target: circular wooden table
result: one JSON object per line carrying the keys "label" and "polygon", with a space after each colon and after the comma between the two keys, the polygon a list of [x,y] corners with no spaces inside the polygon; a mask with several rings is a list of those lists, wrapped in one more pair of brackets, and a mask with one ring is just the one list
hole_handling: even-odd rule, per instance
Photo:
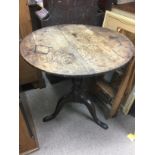
{"label": "circular wooden table", "polygon": [[103,75],[103,73],[116,69],[126,64],[132,57],[134,53],[134,47],[132,43],[128,38],[121,34],[105,28],[93,26],[83,25],[76,25],[72,24],[70,25],[59,25],[43,28],[33,32],[24,38],[20,46],[21,54],[26,61],[33,66],[39,69],[49,73],[52,75],[67,77],[72,79],[73,83],[73,87],[71,92],[67,95],[61,98],[58,102],[54,113],[44,118],[43,121],[48,121],[56,117],[65,103],[72,102],[79,102],[85,104],[92,116],[95,122],[106,130],[108,127],[107,125],[99,120],[96,115],[94,103],[88,98],[88,87],[86,87],[87,79],[93,78],[95,76]]}

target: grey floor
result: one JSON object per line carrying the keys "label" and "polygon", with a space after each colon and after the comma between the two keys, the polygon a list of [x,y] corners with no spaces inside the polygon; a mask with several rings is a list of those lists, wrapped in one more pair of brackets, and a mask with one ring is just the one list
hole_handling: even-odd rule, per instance
{"label": "grey floor", "polygon": [[89,113],[84,105],[76,103],[66,105],[57,118],[49,122],[45,123],[42,122],[42,118],[47,114],[52,112],[54,109],[57,101],[62,95],[66,93],[70,90],[71,84],[68,80],[67,82],[62,82],[53,86],[47,82],[46,88],[27,91],[26,94],[35,124],[38,139],[39,143],[40,149],[31,155],[134,155],[135,143],[130,141],[127,137],[127,133],[133,133],[135,128],[134,123],[134,118],[130,116],[125,116],[120,114],[114,119],[105,120],[102,112],[97,109],[98,116],[101,120],[106,122],[109,126],[108,130],[103,129],[97,125],[92,121]]}

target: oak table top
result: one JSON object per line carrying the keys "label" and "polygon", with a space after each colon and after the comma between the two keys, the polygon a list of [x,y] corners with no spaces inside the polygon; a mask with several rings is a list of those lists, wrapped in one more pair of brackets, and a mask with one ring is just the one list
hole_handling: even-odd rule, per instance
{"label": "oak table top", "polygon": [[102,74],[108,71],[116,69],[126,64],[132,57],[134,53],[134,47],[131,41],[125,36],[117,32],[102,27],[83,25],[79,25],[71,24],[69,25],[59,25],[43,28],[33,32],[24,38],[20,46],[20,50],[21,54],[26,61],[33,66],[48,73],[65,76],[90,76],[96,74]]}

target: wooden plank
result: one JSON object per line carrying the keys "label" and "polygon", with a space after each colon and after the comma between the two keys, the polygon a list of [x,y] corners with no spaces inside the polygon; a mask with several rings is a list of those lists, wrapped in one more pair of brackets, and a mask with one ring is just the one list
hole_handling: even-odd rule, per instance
{"label": "wooden plank", "polygon": [[36,149],[38,146],[37,147],[36,143],[33,138],[30,137],[25,121],[22,112],[21,114],[21,109],[19,112],[19,119],[20,117],[19,122],[20,120],[19,125],[19,140],[20,144],[19,148],[20,154],[28,151]]}
{"label": "wooden plank", "polygon": [[23,39],[26,35],[27,35],[32,32],[32,25],[31,21],[30,14],[28,6],[27,0],[20,0],[19,3],[19,15],[20,25],[19,23],[20,29],[20,34]]}
{"label": "wooden plank", "polygon": [[[19,58],[19,81],[20,85],[30,84],[31,83],[35,83],[37,86],[37,88],[41,88],[44,87],[44,83],[42,78],[41,71],[29,65],[20,55]],[[21,40],[30,33],[32,32],[32,26],[30,14],[28,5],[27,0],[20,0],[19,3],[19,20],[20,36],[20,40]]]}
{"label": "wooden plank", "polygon": [[115,96],[114,90],[112,88],[107,82],[106,84],[103,80],[101,81],[97,81],[96,85],[103,91],[107,94],[112,98]]}
{"label": "wooden plank", "polygon": [[126,11],[120,10],[116,8],[112,8],[112,12],[114,12],[125,16],[130,18],[135,19],[135,15]]}
{"label": "wooden plank", "polygon": [[127,88],[125,92],[125,96],[128,96],[132,89],[135,83],[135,67],[134,65],[133,70],[128,83]]}
{"label": "wooden plank", "polygon": [[122,100],[126,89],[131,75],[132,74],[132,70],[134,66],[135,60],[134,62],[134,57],[130,62],[127,69],[125,74],[122,79],[121,83],[119,87],[119,90],[117,92],[115,97],[113,101],[112,108],[110,113],[110,117],[113,117],[116,113],[118,110],[121,103],[121,99]]}
{"label": "wooden plank", "polygon": [[[121,106],[122,110],[123,110],[124,114],[126,114],[124,111],[126,111],[126,108],[130,107],[128,105],[127,107],[129,100],[128,102],[129,98],[129,95],[130,97],[135,83],[135,67],[134,65],[133,70],[128,83],[127,86],[126,90],[125,91],[124,96],[121,102],[122,103]],[[128,111],[130,110],[129,108]]]}
{"label": "wooden plank", "polygon": [[132,106],[134,102],[135,98],[135,87],[133,87],[133,88],[127,99],[126,103],[123,108],[123,113],[126,115],[129,113],[130,109]]}
{"label": "wooden plank", "polygon": [[23,155],[27,154],[36,150],[40,147],[39,146],[35,129],[34,124],[32,117],[27,101],[26,97],[24,93],[20,93],[20,103],[19,120],[19,146],[20,144],[19,150],[20,154]]}

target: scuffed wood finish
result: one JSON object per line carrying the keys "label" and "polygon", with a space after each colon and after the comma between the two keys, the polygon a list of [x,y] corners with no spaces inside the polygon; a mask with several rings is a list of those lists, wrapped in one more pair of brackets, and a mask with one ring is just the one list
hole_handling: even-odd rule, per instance
{"label": "scuffed wood finish", "polygon": [[27,62],[28,62],[32,65],[38,68],[47,72],[60,75],[71,76],[80,76],[97,74],[106,72],[120,67],[128,62],[132,57],[134,53],[134,46],[128,38],[123,35],[108,29],[94,26],[82,25],[76,25],[72,24],[70,25],[62,25],[43,28],[39,30],[32,32],[29,36],[25,37],[21,44],[20,48],[21,54]]}

